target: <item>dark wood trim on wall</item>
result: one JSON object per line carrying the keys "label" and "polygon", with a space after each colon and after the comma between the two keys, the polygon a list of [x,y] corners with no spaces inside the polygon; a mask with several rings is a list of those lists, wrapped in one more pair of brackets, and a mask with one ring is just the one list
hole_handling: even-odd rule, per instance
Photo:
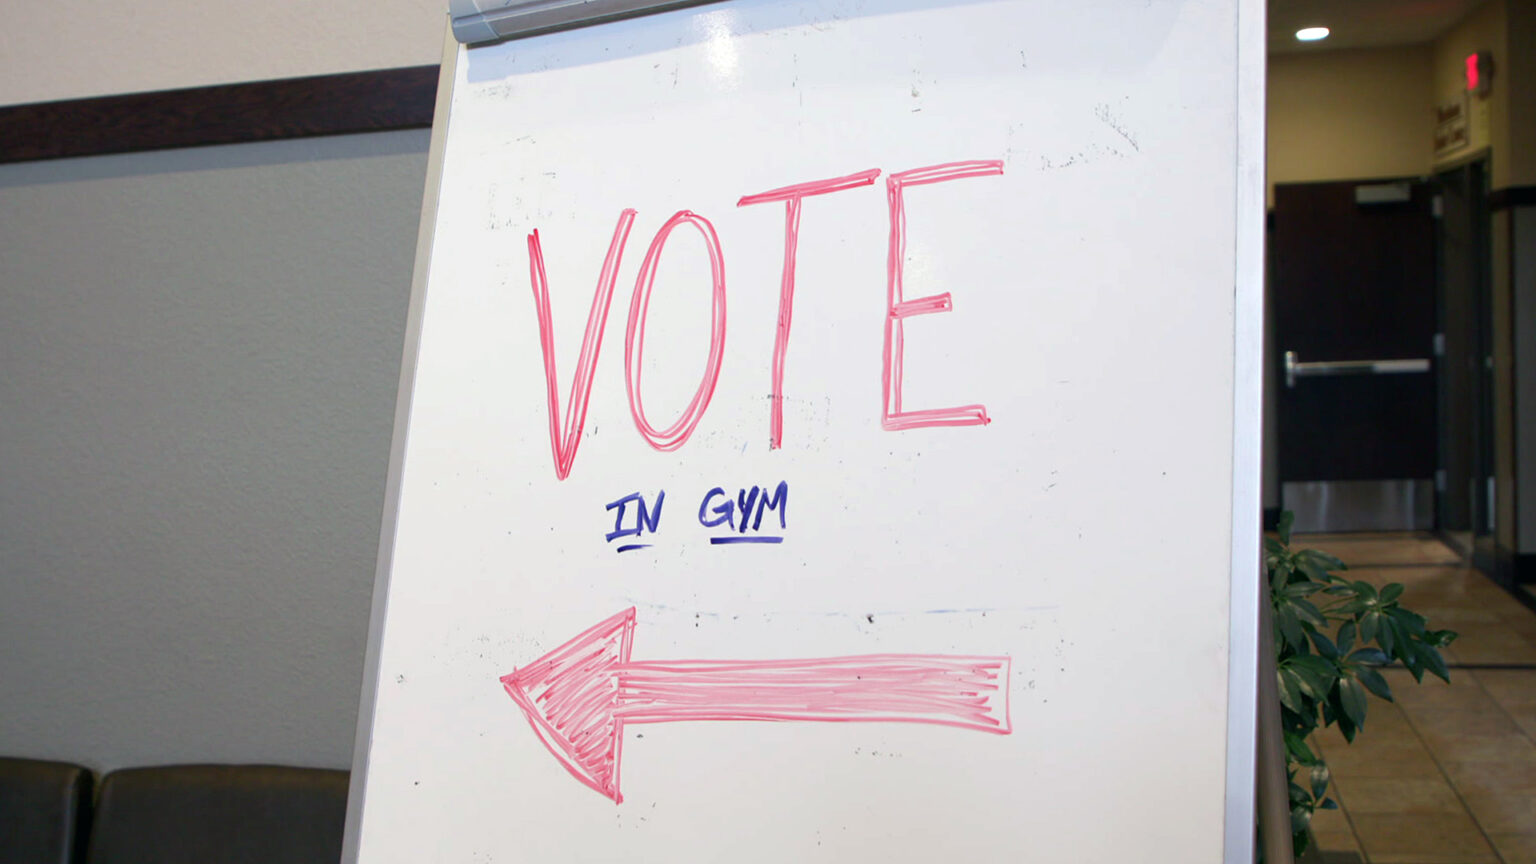
{"label": "dark wood trim on wall", "polygon": [[1490,210],[1495,211],[1508,208],[1519,207],[1536,206],[1536,186],[1508,186],[1507,187],[1491,191],[1488,200]]}
{"label": "dark wood trim on wall", "polygon": [[0,107],[0,163],[5,163],[220,144],[429,127],[432,120],[439,66],[431,65]]}

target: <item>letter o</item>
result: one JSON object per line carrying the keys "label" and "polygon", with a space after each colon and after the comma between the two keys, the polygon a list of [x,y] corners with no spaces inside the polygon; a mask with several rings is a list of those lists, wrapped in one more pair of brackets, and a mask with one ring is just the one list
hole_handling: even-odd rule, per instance
{"label": "letter o", "polygon": [[[659,229],[648,250],[637,278],[630,306],[626,336],[626,388],[632,417],[639,432],[654,449],[664,452],[675,450],[688,440],[701,419],[711,399],[718,380],[723,355],[726,324],[726,303],[723,258],[718,237],[711,223],[702,216],[684,210],[676,213]],[[691,224],[703,236],[710,259],[712,286],[712,319],[710,348],[703,377],[691,400],[679,418],[665,429],[658,430],[647,420],[641,402],[640,390],[646,316],[660,255],[672,230],[683,223]]]}

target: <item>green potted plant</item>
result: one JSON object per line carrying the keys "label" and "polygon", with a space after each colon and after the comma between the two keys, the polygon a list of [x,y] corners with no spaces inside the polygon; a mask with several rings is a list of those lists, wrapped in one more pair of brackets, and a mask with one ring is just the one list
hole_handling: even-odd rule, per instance
{"label": "green potted plant", "polygon": [[1339,575],[1348,569],[1341,560],[1314,549],[1290,549],[1293,515],[1288,510],[1280,518],[1278,538],[1265,538],[1265,564],[1275,632],[1276,666],[1287,767],[1293,848],[1298,857],[1309,849],[1311,819],[1317,809],[1334,809],[1338,805],[1327,796],[1331,775],[1323,759],[1308,746],[1307,739],[1316,729],[1336,724],[1346,740],[1352,742],[1366,720],[1369,694],[1391,702],[1391,689],[1378,669],[1400,663],[1420,683],[1426,671],[1449,683],[1448,670],[1439,650],[1452,642],[1457,634],[1448,630],[1430,630],[1425,618],[1399,604],[1405,586],[1392,582],[1380,588]]}

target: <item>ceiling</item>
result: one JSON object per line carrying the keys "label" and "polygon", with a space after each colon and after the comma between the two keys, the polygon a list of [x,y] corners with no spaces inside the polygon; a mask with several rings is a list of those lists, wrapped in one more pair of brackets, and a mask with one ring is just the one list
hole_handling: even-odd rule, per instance
{"label": "ceiling", "polygon": [[[1269,19],[1268,49],[1271,54],[1423,43],[1438,37],[1485,0],[1267,0]],[[1333,31],[1328,38],[1319,42],[1303,43],[1294,38],[1295,30],[1309,26],[1327,26]]]}

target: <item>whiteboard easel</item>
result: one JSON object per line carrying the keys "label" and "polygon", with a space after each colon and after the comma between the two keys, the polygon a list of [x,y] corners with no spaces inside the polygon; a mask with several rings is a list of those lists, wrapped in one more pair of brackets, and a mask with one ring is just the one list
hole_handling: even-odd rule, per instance
{"label": "whiteboard easel", "polygon": [[[1191,830],[1160,841],[1184,860],[1250,860],[1257,613],[1263,19],[1259,4],[896,4],[740,0],[445,53],[397,422],[346,853],[366,861],[521,854],[574,860],[861,857],[924,859],[966,848],[982,857],[1121,858],[1182,817]],[[1007,699],[953,711],[893,701],[792,710],[763,696],[796,661],[814,662],[818,682],[890,656],[880,675],[925,675],[909,658],[1008,658],[1006,674],[984,663],[933,673],[948,682],[980,669]],[[611,714],[575,728],[545,714],[562,650],[593,634],[615,668]],[[587,425],[566,426],[604,246],[617,255],[607,345],[593,362]],[[1164,704],[1119,648],[1155,638],[1209,695],[1209,705]],[[789,216],[801,219],[791,334],[779,350]],[[717,380],[683,441],[672,418],[693,419],[716,343],[699,336],[728,314]],[[774,541],[758,531],[775,483],[787,484],[791,514]],[[708,711],[645,703],[641,673],[666,676],[667,699],[703,699]],[[849,181],[788,211],[781,192],[799,183]],[[597,758],[556,734],[570,727],[608,742]],[[626,351],[626,317],[650,328],[640,351]],[[1167,636],[1159,623],[1188,613],[1189,636]],[[730,691],[700,694],[699,668]],[[1143,555],[1176,548],[1196,565]],[[699,303],[712,279],[729,301]],[[1159,794],[1171,776],[1190,800]],[[538,320],[540,278],[551,312]],[[1107,833],[1100,807],[1118,808]]]}

